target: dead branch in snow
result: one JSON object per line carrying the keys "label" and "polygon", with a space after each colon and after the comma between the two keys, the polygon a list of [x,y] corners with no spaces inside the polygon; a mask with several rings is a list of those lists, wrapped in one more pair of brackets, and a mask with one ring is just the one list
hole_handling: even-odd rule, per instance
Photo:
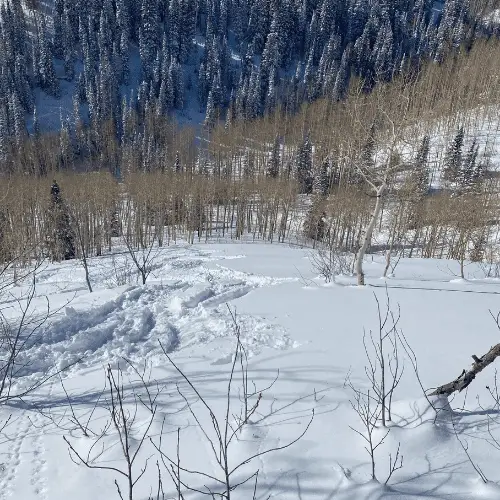
{"label": "dead branch in snow", "polygon": [[490,350],[480,358],[473,354],[472,357],[474,362],[469,370],[464,369],[460,375],[454,380],[437,388],[428,395],[444,395],[448,396],[456,392],[460,392],[469,386],[475,378],[477,374],[489,365],[494,362],[496,358],[500,356],[500,343],[490,348]]}
{"label": "dead branch in snow", "polygon": [[[500,356],[500,343],[498,343],[490,348],[490,349],[487,353],[480,357],[474,354],[471,355],[474,362],[468,370],[463,369],[461,374],[457,378],[450,382],[441,386],[437,387],[434,391],[429,394],[430,396],[439,395],[444,395],[448,396],[456,392],[461,392],[470,385],[478,373],[479,373],[496,360],[496,358]],[[490,310],[490,313],[500,331],[500,312],[495,316]]]}

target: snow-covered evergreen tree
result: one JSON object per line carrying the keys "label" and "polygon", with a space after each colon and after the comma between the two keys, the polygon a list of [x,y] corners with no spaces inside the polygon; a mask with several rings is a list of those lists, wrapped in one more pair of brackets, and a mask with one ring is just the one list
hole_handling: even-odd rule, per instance
{"label": "snow-covered evergreen tree", "polygon": [[348,89],[350,78],[350,45],[344,51],[342,57],[339,68],[332,91],[332,99],[337,101],[343,99]]}
{"label": "snow-covered evergreen tree", "polygon": [[24,140],[27,134],[24,113],[21,103],[20,99],[14,90],[9,97],[9,114],[11,118],[13,125],[14,138],[17,146],[20,146]]}
{"label": "snow-covered evergreen tree", "polygon": [[59,148],[60,153],[59,168],[63,170],[65,169],[69,169],[72,164],[73,160],[73,153],[68,120],[65,118],[64,120],[61,115],[61,126],[59,136]]}
{"label": "snow-covered evergreen tree", "polygon": [[208,128],[208,129],[212,128],[215,124],[217,119],[217,109],[215,105],[214,95],[212,90],[210,90],[207,103],[206,112],[204,123],[204,126]]}
{"label": "snow-covered evergreen tree", "polygon": [[141,9],[141,21],[139,37],[139,43],[142,67],[144,74],[147,79],[152,76],[153,66],[159,46],[160,39],[159,36],[159,17],[158,0],[142,0]]}
{"label": "snow-covered evergreen tree", "polygon": [[462,162],[462,151],[464,140],[464,131],[463,127],[460,127],[452,142],[448,147],[445,154],[443,168],[443,180],[447,182],[450,186],[455,187],[461,182]]}
{"label": "snow-covered evergreen tree", "polygon": [[269,159],[268,164],[267,171],[267,175],[272,178],[277,178],[280,172],[281,154],[281,146],[280,139],[277,134],[274,140]]}
{"label": "snow-covered evergreen tree", "polygon": [[476,138],[474,138],[462,162],[461,182],[462,188],[466,191],[473,191],[475,188],[479,179],[476,178],[477,172],[477,161],[479,146]]}
{"label": "snow-covered evergreen tree", "polygon": [[63,49],[62,54],[64,61],[64,67],[66,78],[70,81],[74,80],[75,74],[75,64],[76,60],[75,51],[75,41],[69,16],[68,10],[66,7],[64,11],[63,26]]}
{"label": "snow-covered evergreen tree", "polygon": [[326,234],[326,214],[324,208],[324,198],[321,196],[315,196],[311,205],[306,215],[303,225],[303,230],[305,237],[315,241],[322,241]]}
{"label": "snow-covered evergreen tree", "polygon": [[127,41],[131,37],[132,33],[131,17],[130,16],[129,0],[116,0],[116,19],[120,32],[120,40],[124,37]]}
{"label": "snow-covered evergreen tree", "polygon": [[414,168],[411,174],[411,180],[412,188],[416,190],[417,195],[423,195],[427,193],[429,189],[429,181],[430,171],[428,162],[430,150],[430,139],[429,135],[425,135],[417,152]]}
{"label": "snow-covered evergreen tree", "polygon": [[0,105],[0,162],[6,161],[8,150],[8,143],[9,133],[7,119],[7,114],[4,106]]}
{"label": "snow-covered evergreen tree", "polygon": [[314,178],[313,174],[312,149],[312,144],[310,140],[309,134],[306,134],[302,143],[297,153],[296,160],[296,165],[297,179],[299,186],[299,192],[302,194],[311,194],[313,189],[313,182]]}
{"label": "snow-covered evergreen tree", "polygon": [[[197,93],[201,112],[205,114],[210,91],[212,95],[210,115],[216,108],[221,116],[250,119],[259,117],[281,106],[289,113],[296,113],[304,101],[324,96],[336,101],[345,98],[352,77],[361,78],[368,92],[377,81],[388,81],[399,73],[418,68],[421,58],[432,57],[441,62],[448,52],[466,43],[468,48],[484,27],[471,15],[469,1],[445,0],[441,15],[432,0],[268,0],[88,0],[54,0],[51,21],[35,10],[29,24],[20,1],[4,2],[0,10],[0,81],[0,91],[10,96],[10,86],[14,86],[24,110],[31,114],[35,86],[56,97],[60,91],[54,63],[56,57],[58,72],[63,61],[66,80],[76,77],[81,102],[90,101],[92,117],[102,119],[108,115],[103,99],[101,70],[111,68],[115,87],[132,84],[136,93],[139,89],[131,74],[134,49],[139,46],[142,73],[139,81],[148,84],[147,95],[152,109],[163,112],[186,108],[184,75],[196,88],[189,95]],[[79,63],[83,63],[83,78],[78,75]],[[108,73],[103,80],[111,81]],[[197,50],[193,51],[195,36]]]}
{"label": "snow-covered evergreen tree", "polygon": [[[192,50],[196,27],[197,5],[195,0],[183,0],[180,4],[180,18],[179,49],[179,60],[184,63],[187,62]],[[224,23],[223,16],[220,17],[221,23]],[[227,27],[227,18],[224,24],[226,24],[224,34]]]}
{"label": "snow-covered evergreen tree", "polygon": [[182,173],[182,164],[181,164],[179,151],[176,151],[175,159],[174,164],[174,171],[178,174]]}
{"label": "snow-covered evergreen tree", "polygon": [[53,17],[53,40],[52,44],[55,57],[62,59],[64,54],[64,23],[63,19],[64,9],[64,0],[54,0]]}
{"label": "snow-covered evergreen tree", "polygon": [[43,23],[39,35],[39,61],[38,59],[39,67],[38,72],[41,87],[49,94],[55,97],[60,97],[60,89],[58,80],[56,74],[52,54],[46,37],[45,26]]}
{"label": "snow-covered evergreen tree", "polygon": [[51,187],[51,199],[49,212],[51,221],[50,235],[47,234],[50,245],[51,258],[55,261],[62,260],[67,260],[75,258],[76,254],[74,239],[75,241],[75,236],[71,226],[70,217],[65,203],[62,197],[61,190],[57,182],[55,180]]}
{"label": "snow-covered evergreen tree", "polygon": [[39,138],[41,133],[40,128],[36,106],[33,111],[32,127],[32,131],[33,135],[35,138]]}
{"label": "snow-covered evergreen tree", "polygon": [[393,35],[390,21],[387,17],[384,23],[380,30],[375,43],[373,51],[374,53],[372,57],[375,59],[374,68],[376,76],[379,81],[389,81],[392,76],[393,68],[394,51],[393,42]]}
{"label": "snow-covered evergreen tree", "polygon": [[314,177],[313,186],[313,193],[320,196],[324,197],[328,195],[329,190],[330,186],[330,163],[328,158],[325,158],[317,170]]}

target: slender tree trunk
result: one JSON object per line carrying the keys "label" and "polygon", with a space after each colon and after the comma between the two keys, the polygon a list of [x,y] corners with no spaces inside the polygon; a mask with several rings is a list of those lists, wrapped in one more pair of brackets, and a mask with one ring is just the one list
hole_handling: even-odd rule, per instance
{"label": "slender tree trunk", "polygon": [[372,238],[373,232],[378,220],[383,204],[383,196],[385,188],[385,183],[376,190],[376,204],[370,221],[363,237],[361,246],[358,252],[356,260],[356,266],[357,282],[359,286],[365,286],[365,276],[363,270],[363,260]]}
{"label": "slender tree trunk", "polygon": [[391,261],[391,256],[392,244],[391,247],[386,253],[386,265],[384,271],[383,277],[386,278],[387,276],[388,271],[390,267]]}
{"label": "slender tree trunk", "polygon": [[[90,279],[88,263],[88,260],[85,236],[83,232],[79,220],[75,224],[76,234],[77,232],[77,238],[80,245],[81,257],[81,262],[84,269],[86,283],[90,293],[94,292],[93,291]],[[79,214],[74,215],[74,220],[76,221]]]}
{"label": "slender tree trunk", "polygon": [[94,292],[93,291],[90,279],[88,265],[87,258],[85,254],[83,254],[82,257],[82,263],[84,268],[85,274],[86,283],[90,293]]}

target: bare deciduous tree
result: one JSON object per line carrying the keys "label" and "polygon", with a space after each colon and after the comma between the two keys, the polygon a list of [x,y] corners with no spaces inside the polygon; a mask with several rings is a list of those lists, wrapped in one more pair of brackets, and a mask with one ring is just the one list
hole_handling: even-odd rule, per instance
{"label": "bare deciduous tree", "polygon": [[[120,477],[124,478],[126,482],[126,493],[122,492],[118,479],[114,481],[120,500],[134,500],[134,488],[147,471],[149,457],[142,464],[138,466],[138,458],[144,444],[149,437],[149,432],[154,420],[157,408],[155,398],[151,399],[150,417],[142,429],[138,429],[137,415],[140,402],[137,391],[132,391],[132,400],[130,406],[124,385],[122,369],[118,368],[116,375],[109,364],[106,370],[106,378],[108,386],[108,399],[105,407],[109,414],[109,419],[100,433],[92,433],[96,435],[86,454],[79,452],[71,441],[66,436],[62,436],[68,446],[70,458],[78,465],[82,465],[90,469],[106,470],[114,472]],[[119,441],[124,464],[122,468],[107,465],[99,460],[105,452],[104,438],[110,429],[114,429]],[[146,382],[142,380],[143,385],[147,388]],[[159,476],[159,484],[161,484],[161,476]]]}
{"label": "bare deciduous tree", "polygon": [[333,241],[328,241],[324,246],[320,245],[315,252],[310,254],[310,260],[314,269],[327,283],[334,282],[337,277],[342,275],[347,276],[353,273],[354,255],[351,253],[336,247]]}
{"label": "bare deciduous tree", "polygon": [[[366,394],[349,383],[354,395],[350,403],[352,408],[359,418],[362,425],[362,432],[351,425],[350,428],[361,437],[366,444],[365,449],[370,458],[371,474],[371,480],[378,481],[376,469],[377,459],[377,450],[385,441],[390,432],[390,428],[386,430],[382,437],[378,438],[376,437],[377,424],[380,418],[382,407],[377,397],[373,397],[369,390]],[[395,456],[389,455],[389,470],[383,484],[388,484],[394,472],[403,467],[403,456],[400,452],[400,445],[399,443]]]}
{"label": "bare deciduous tree", "polygon": [[[394,182],[396,174],[406,168],[406,162],[402,152],[407,144],[406,138],[409,134],[410,117],[409,116],[411,87],[403,84],[400,89],[398,104],[390,106],[385,100],[384,90],[375,90],[373,100],[370,104],[373,122],[369,134],[370,148],[367,149],[365,145],[352,145],[356,157],[354,164],[357,173],[366,183],[370,189],[370,196],[376,199],[368,225],[364,228],[356,260],[356,272],[358,285],[362,286],[366,283],[363,268],[363,260],[370,247],[374,231],[378,223],[383,207],[385,198],[389,190],[391,182]],[[361,122],[361,115],[357,106],[353,106],[354,122]]]}
{"label": "bare deciduous tree", "polygon": [[364,333],[363,342],[368,363],[365,372],[373,391],[373,395],[380,407],[381,426],[385,427],[387,422],[392,419],[392,401],[395,390],[399,384],[404,370],[404,365],[401,359],[399,329],[400,313],[399,306],[396,314],[392,309],[389,295],[386,288],[386,306],[383,312],[378,296],[374,295],[377,306],[378,320],[378,332],[374,333],[370,330],[369,334]]}
{"label": "bare deciduous tree", "polygon": [[139,215],[138,211],[129,199],[126,204],[122,233],[124,242],[131,259],[139,274],[143,285],[145,285],[149,276],[153,269],[154,262],[158,254],[158,247],[155,248],[157,240],[157,232],[159,228],[150,227]]}
{"label": "bare deciduous tree", "polygon": [[[230,500],[232,492],[250,481],[254,481],[254,489],[253,500],[257,499],[256,495],[259,470],[247,475],[241,476],[242,468],[265,455],[289,448],[300,440],[306,433],[314,418],[314,410],[305,428],[295,439],[281,446],[270,447],[247,457],[234,464],[233,445],[258,408],[261,400],[261,391],[250,392],[248,382],[248,372],[239,334],[239,329],[236,329],[236,344],[226,390],[226,402],[222,418],[217,416],[205,397],[200,392],[188,377],[169,355],[165,348],[161,346],[165,356],[193,393],[209,416],[211,428],[202,423],[199,413],[178,385],[178,392],[184,401],[192,417],[200,429],[217,463],[220,475],[191,469],[181,464],[179,456],[180,438],[180,430],[178,435],[177,458],[173,457],[163,449],[161,436],[158,444],[150,440],[161,456],[165,467],[169,471],[178,491],[178,499],[182,498],[181,487],[188,491],[195,492],[215,499]],[[239,402],[239,411],[233,411],[234,389],[238,360],[240,360],[242,372],[242,383],[243,395]],[[194,486],[192,482],[197,478],[211,481],[213,486],[205,485],[205,489]],[[253,396],[257,396],[254,402],[250,403]],[[234,322],[237,317],[233,316]]]}

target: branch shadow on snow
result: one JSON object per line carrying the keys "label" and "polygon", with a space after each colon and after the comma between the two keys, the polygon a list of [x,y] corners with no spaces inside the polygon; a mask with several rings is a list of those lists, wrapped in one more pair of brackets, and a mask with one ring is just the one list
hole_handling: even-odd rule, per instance
{"label": "branch shadow on snow", "polygon": [[[314,498],[327,500],[336,499],[382,500],[392,498],[426,498],[430,496],[435,500],[463,500],[460,495],[448,493],[448,487],[454,474],[461,473],[460,467],[465,464],[465,460],[438,467],[433,465],[430,457],[426,455],[427,470],[406,478],[403,473],[390,487],[380,486],[368,488],[366,484],[358,484],[338,471],[331,473],[332,464],[324,464],[314,450],[315,442],[306,443],[307,458],[283,451],[265,463],[264,472],[259,478],[258,499],[266,500],[271,492],[281,492],[289,498],[305,499]],[[256,424],[262,427],[277,427],[295,424],[310,412],[311,407],[317,408],[317,414],[334,412],[340,404],[337,390],[343,388],[342,370],[321,366],[317,367],[303,366],[285,370],[281,374],[284,383],[289,384],[286,390],[276,390],[280,400],[264,397],[263,410],[256,418]],[[144,394],[146,388],[154,389],[158,385],[166,387],[158,399],[158,411],[171,417],[164,434],[173,434],[179,426],[179,422],[183,421],[183,428],[196,427],[194,423],[187,423],[188,410],[176,387],[181,387],[193,405],[197,403],[197,398],[191,393],[180,375],[167,365],[156,367],[154,373],[162,375],[157,379],[147,382],[146,387],[139,381],[132,380],[124,385],[125,398],[132,400],[134,394]],[[102,394],[102,387],[98,390],[75,387],[68,389],[68,396],[56,389],[52,393],[42,390],[18,402],[12,402],[10,407],[28,412],[67,411],[70,403],[83,412],[89,411]],[[227,368],[208,371],[201,369],[189,372],[190,379],[208,401],[216,407],[227,399],[226,386],[228,378]],[[276,377],[276,370],[261,368],[263,362],[259,361],[251,368],[252,378],[258,384],[266,385]],[[413,415],[407,416],[407,426],[417,427],[430,420],[415,406]],[[318,384],[318,393],[298,395],[294,391],[298,383]],[[179,357],[179,363],[184,363],[188,366],[206,361],[201,357],[193,363],[193,359]],[[60,434],[59,430],[48,423],[46,432]],[[367,464],[361,463],[352,467],[351,471],[361,470]],[[338,384],[325,387],[325,380],[338,380]],[[465,416],[483,415],[483,412],[468,412]],[[467,428],[459,423],[459,432],[465,432]],[[252,498],[252,485],[248,485],[248,496]],[[441,427],[446,430],[444,419]],[[57,380],[53,385],[57,389]],[[325,474],[325,467],[329,469]]]}

